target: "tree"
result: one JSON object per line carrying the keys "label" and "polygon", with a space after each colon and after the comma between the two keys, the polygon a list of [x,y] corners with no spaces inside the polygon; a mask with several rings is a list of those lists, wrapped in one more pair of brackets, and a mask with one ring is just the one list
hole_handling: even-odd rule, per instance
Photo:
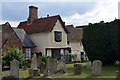
{"label": "tree", "polygon": [[7,50],[3,52],[3,65],[10,66],[10,61],[12,61],[14,59],[18,60],[20,63],[20,65],[22,65],[23,59],[23,54],[22,50],[20,50],[17,48],[11,48],[7,49]]}

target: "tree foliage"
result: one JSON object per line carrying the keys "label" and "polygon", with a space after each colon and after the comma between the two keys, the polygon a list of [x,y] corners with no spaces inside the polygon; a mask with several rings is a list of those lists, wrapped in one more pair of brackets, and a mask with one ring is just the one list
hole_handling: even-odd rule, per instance
{"label": "tree foliage", "polygon": [[119,46],[120,42],[120,20],[115,20],[109,23],[104,23],[103,21],[99,22],[101,23],[89,24],[88,27],[83,28],[83,41],[82,39],[83,45],[88,56],[91,61],[98,59],[102,61],[104,65],[110,64],[115,62],[116,60],[120,60],[120,44]]}
{"label": "tree foliage", "polygon": [[4,55],[3,56],[3,64],[7,66],[11,65],[10,64],[10,60],[11,61],[14,59],[18,60],[20,63],[21,65],[23,61],[23,54],[22,50],[20,50],[17,48],[10,48],[3,52]]}

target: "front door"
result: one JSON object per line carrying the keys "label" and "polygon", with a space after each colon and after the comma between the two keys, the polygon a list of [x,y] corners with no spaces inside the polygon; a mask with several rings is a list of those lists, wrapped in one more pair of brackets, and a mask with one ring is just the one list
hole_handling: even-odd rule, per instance
{"label": "front door", "polygon": [[60,59],[60,49],[52,49],[52,57],[55,58]]}

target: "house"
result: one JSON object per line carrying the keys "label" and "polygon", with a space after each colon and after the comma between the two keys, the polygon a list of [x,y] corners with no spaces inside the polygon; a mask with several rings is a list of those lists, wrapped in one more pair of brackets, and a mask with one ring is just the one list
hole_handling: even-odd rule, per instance
{"label": "house", "polygon": [[4,51],[9,48],[14,47],[19,47],[17,48],[22,49],[22,45],[20,40],[14,31],[11,26],[7,21],[6,23],[1,25],[2,27],[2,51]]}
{"label": "house", "polygon": [[69,33],[68,32],[67,39],[68,39],[67,42],[68,45],[71,46],[71,54],[76,54],[77,55],[77,59],[76,57],[77,61],[84,60],[85,60],[86,56],[87,57],[82,44],[82,40],[83,32],[82,28],[74,28],[74,26],[72,25],[66,25],[66,29],[67,29]]}
{"label": "house", "polygon": [[22,43],[22,48],[25,54],[25,58],[26,60],[30,59],[35,52],[35,48],[36,46],[26,33],[23,29],[19,29],[15,28],[12,30],[14,30],[17,36],[18,36]]}
{"label": "house", "polygon": [[39,55],[41,52],[43,56],[48,56],[60,58],[61,55],[66,55],[64,54],[70,53],[71,48],[67,44],[67,34],[68,32],[60,16],[59,15],[51,16],[47,15],[47,17],[42,18],[38,18],[37,11],[38,8],[34,6],[30,6],[29,9],[29,16],[27,20],[27,21],[20,22],[20,25],[19,23],[18,28],[23,29],[24,29],[31,39],[35,44],[37,46],[35,50],[38,55]]}
{"label": "house", "polygon": [[8,22],[6,23],[1,25],[2,27],[2,51],[4,51],[8,49],[9,48],[16,47],[22,50],[23,50],[23,51],[25,54],[25,59],[27,60],[31,58],[31,54],[32,55],[35,53],[34,50],[36,46],[35,45],[26,33],[23,29],[20,29],[12,28],[10,24]]}

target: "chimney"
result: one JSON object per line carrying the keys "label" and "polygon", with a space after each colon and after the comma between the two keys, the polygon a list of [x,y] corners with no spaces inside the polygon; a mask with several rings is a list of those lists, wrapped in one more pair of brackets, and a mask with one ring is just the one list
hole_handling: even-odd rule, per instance
{"label": "chimney", "polygon": [[29,6],[29,12],[28,23],[31,24],[32,24],[32,22],[36,19],[38,19],[38,7],[33,6]]}

